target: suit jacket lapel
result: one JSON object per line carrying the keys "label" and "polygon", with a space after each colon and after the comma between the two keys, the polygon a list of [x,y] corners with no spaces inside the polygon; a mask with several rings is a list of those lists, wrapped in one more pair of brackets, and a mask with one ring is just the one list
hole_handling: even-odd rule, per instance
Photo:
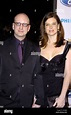
{"label": "suit jacket lapel", "polygon": [[23,62],[24,64],[31,53],[32,49],[32,44],[28,39],[26,42],[25,49],[25,53],[23,55]]}
{"label": "suit jacket lapel", "polygon": [[[17,51],[16,45],[14,39],[12,38],[10,42],[9,40],[9,47],[8,45],[9,52],[12,57],[17,63],[17,64],[21,65],[20,64]],[[29,41],[31,40],[26,40],[25,49],[25,51],[23,55],[23,59],[22,62],[25,63],[29,56],[30,54],[31,56],[31,52],[35,51],[34,50],[32,42]]]}
{"label": "suit jacket lapel", "polygon": [[9,42],[10,47],[9,50],[10,54],[19,65],[19,60],[17,51],[16,46],[14,40],[11,40],[10,44]]}

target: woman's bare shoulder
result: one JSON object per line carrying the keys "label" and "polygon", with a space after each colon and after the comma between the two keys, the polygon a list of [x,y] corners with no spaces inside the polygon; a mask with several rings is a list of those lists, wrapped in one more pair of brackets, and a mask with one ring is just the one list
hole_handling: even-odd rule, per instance
{"label": "woman's bare shoulder", "polygon": [[64,39],[64,44],[66,44],[68,40]]}

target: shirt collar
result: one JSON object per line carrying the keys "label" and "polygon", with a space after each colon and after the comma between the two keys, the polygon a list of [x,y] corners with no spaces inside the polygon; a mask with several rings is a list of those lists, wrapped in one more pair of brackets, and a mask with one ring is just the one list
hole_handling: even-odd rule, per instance
{"label": "shirt collar", "polygon": [[[19,41],[14,35],[14,40],[16,44],[17,47],[20,42],[20,40]],[[24,45],[26,44],[26,39],[27,41],[26,37],[25,39],[21,41],[23,46]]]}

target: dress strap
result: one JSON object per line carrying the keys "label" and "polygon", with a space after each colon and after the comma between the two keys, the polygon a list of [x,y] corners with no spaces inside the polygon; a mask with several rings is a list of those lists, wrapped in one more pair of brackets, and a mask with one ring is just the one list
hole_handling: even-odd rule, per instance
{"label": "dress strap", "polygon": [[64,50],[63,57],[67,57],[66,56],[68,52],[71,47],[71,42],[67,41],[66,45]]}

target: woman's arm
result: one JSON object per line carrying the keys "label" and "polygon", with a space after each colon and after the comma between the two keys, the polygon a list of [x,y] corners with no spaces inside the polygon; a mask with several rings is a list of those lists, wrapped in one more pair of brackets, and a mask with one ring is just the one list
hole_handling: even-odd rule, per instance
{"label": "woman's arm", "polygon": [[60,96],[57,98],[53,106],[60,107],[64,107],[65,103],[65,100],[66,94],[68,90],[71,80],[71,48],[67,54],[65,64],[64,77],[63,85],[62,88]]}

